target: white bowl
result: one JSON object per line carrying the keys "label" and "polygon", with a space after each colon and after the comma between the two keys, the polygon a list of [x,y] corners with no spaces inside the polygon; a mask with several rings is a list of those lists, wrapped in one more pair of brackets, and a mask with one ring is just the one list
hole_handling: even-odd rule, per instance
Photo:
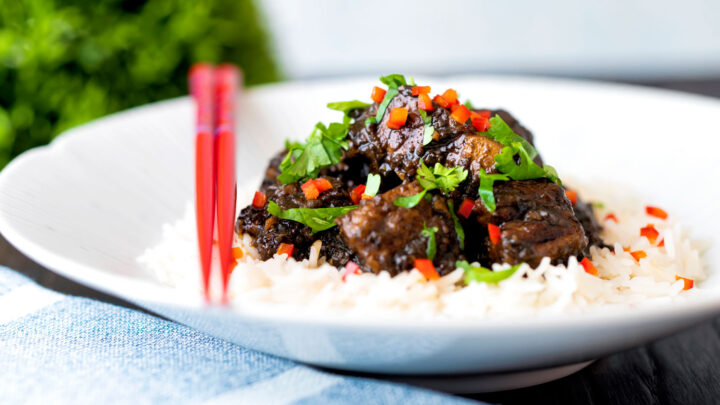
{"label": "white bowl", "polygon": [[[179,219],[193,194],[193,109],[187,97],[125,111],[69,131],[48,146],[31,150],[12,162],[0,173],[0,229],[12,244],[39,263],[71,279],[125,299],[174,320],[247,347],[312,364],[334,368],[369,372],[423,375],[457,373],[492,373],[546,368],[584,362],[679,331],[720,312],[720,273],[716,273],[719,252],[715,243],[704,256],[711,275],[699,288],[706,292],[667,309],[643,308],[624,311],[537,319],[500,319],[485,321],[363,321],[328,318],[292,318],[280,315],[248,316],[231,309],[205,306],[200,299],[159,283],[138,265],[136,257],[160,240],[162,224]],[[720,134],[720,102],[708,98],[637,87],[577,81],[500,77],[462,77],[427,81],[440,90],[450,84],[479,105],[506,107],[533,131],[544,160],[580,180],[601,179],[625,184],[672,212],[692,227],[694,236],[715,241],[720,222],[714,206],[720,198],[717,153]],[[338,115],[324,108],[327,101],[366,98],[376,78],[271,85],[250,90],[240,99],[237,154],[239,179],[255,178],[286,137],[304,138],[317,120],[332,120]]]}

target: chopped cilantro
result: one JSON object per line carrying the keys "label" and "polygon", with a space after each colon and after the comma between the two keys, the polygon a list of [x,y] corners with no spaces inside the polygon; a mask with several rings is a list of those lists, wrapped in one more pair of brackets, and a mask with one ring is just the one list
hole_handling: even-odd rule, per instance
{"label": "chopped cilantro", "polygon": [[313,234],[317,232],[326,230],[336,226],[335,219],[343,215],[352,210],[357,208],[357,205],[339,207],[321,208],[295,208],[284,210],[278,206],[275,202],[270,201],[268,205],[268,212],[276,217],[301,223],[311,228]]}
{"label": "chopped cilantro", "polygon": [[366,183],[366,188],[363,194],[370,195],[368,196],[374,197],[377,193],[381,184],[381,176],[377,174],[372,174],[371,172],[368,176]]}
{"label": "chopped cilantro", "polygon": [[[375,122],[380,123],[385,112],[388,106],[391,101],[398,93],[398,88],[388,88],[387,92],[386,92],[385,96],[379,106],[375,118]],[[366,124],[367,126],[367,119]]]}
{"label": "chopped cilantro", "polygon": [[380,77],[380,81],[384,84],[391,88],[397,88],[403,85],[407,85],[406,79],[403,75],[399,74],[391,74],[386,76]]}
{"label": "chopped cilantro", "polygon": [[342,156],[342,150],[349,148],[346,139],[348,128],[348,123],[331,123],[328,127],[318,122],[305,144],[287,142],[285,146],[289,147],[288,153],[280,164],[281,174],[277,178],[284,184],[292,183],[307,177],[316,177],[320,169],[330,165],[339,163]]}
{"label": "chopped cilantro", "polygon": [[428,259],[432,261],[435,257],[436,253],[436,239],[435,235],[438,230],[438,227],[429,227],[423,222],[423,230],[421,231],[421,235],[427,237],[428,241],[426,251],[426,255]]}
{"label": "chopped cilantro", "polygon": [[394,201],[394,205],[406,208],[411,208],[419,204],[422,199],[428,190],[424,190],[419,193],[412,196],[397,197]]}
{"label": "chopped cilantro", "polygon": [[[504,146],[500,153],[495,156],[496,167],[498,171],[506,175],[511,179],[516,180],[525,180],[545,177],[559,185],[562,185],[556,171],[552,166],[546,165],[543,168],[536,164],[533,160],[538,154],[534,147],[527,141],[518,135],[497,115],[489,119],[491,126],[485,135],[496,140]],[[516,163],[515,156],[519,156],[519,163]]]}
{"label": "chopped cilantro", "polygon": [[496,208],[496,203],[493,191],[494,182],[498,180],[507,180],[510,178],[506,175],[502,174],[488,174],[482,169],[478,171],[480,178],[480,184],[478,192],[485,206],[489,212],[494,212]]}
{"label": "chopped cilantro", "polygon": [[450,168],[445,167],[439,163],[436,163],[432,170],[427,167],[421,159],[421,167],[417,173],[417,180],[424,190],[413,196],[401,197],[395,198],[394,205],[408,208],[412,208],[418,204],[427,191],[435,189],[439,189],[446,194],[455,190],[458,185],[468,177],[468,171],[460,167]]}
{"label": "chopped cilantro", "polygon": [[432,117],[428,115],[426,111],[418,108],[419,113],[422,118],[424,125],[423,142],[423,146],[427,145],[433,140],[432,135],[434,134],[435,130],[432,124]]}
{"label": "chopped cilantro", "polygon": [[474,107],[471,101],[470,100],[466,100],[464,104],[466,107],[467,108],[472,111],[473,109],[474,111]]}
{"label": "chopped cilantro", "polygon": [[376,117],[367,117],[364,123],[366,127],[372,124],[378,123],[377,122]]}
{"label": "chopped cilantro", "polygon": [[465,271],[464,281],[466,285],[471,282],[486,283],[497,283],[512,276],[517,271],[521,265],[517,265],[505,270],[495,271],[479,266],[472,266],[466,261],[456,261],[456,267],[461,268]]}
{"label": "chopped cilantro", "polygon": [[412,86],[416,86],[417,85],[413,76],[409,76],[407,81],[408,85]]}
{"label": "chopped cilantro", "polygon": [[605,208],[605,204],[603,202],[599,201],[593,201],[591,203],[593,207],[599,209],[603,209]]}
{"label": "chopped cilantro", "polygon": [[361,101],[355,100],[350,100],[352,101],[336,102],[327,103],[327,107],[330,109],[342,112],[347,116],[351,110],[360,109],[370,106],[370,104]]}
{"label": "chopped cilantro", "polygon": [[448,205],[449,211],[453,221],[455,230],[458,238],[460,249],[463,250],[464,246],[465,234],[459,219],[455,213],[453,201],[448,199],[447,203]]}

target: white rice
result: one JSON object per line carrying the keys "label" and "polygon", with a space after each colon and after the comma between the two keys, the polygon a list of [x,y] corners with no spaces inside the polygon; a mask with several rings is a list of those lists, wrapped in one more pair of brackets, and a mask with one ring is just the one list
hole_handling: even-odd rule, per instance
{"label": "white rice", "polygon": [[[524,264],[509,278],[497,284],[472,283],[462,287],[463,271],[459,269],[435,281],[427,281],[416,269],[391,278],[388,273],[350,275],[343,282],[342,273],[319,257],[320,241],[312,245],[309,259],[298,262],[280,254],[265,262],[257,260],[257,252],[250,245],[250,236],[239,236],[235,244],[245,252],[233,272],[230,283],[230,297],[233,305],[249,312],[265,313],[269,311],[366,317],[441,318],[477,319],[538,314],[577,313],[610,306],[622,308],[671,302],[701,292],[697,284],[706,278],[701,255],[703,246],[691,240],[688,234],[672,215],[665,221],[645,214],[645,205],[622,191],[605,187],[575,188],[584,199],[604,202],[605,206],[595,211],[604,228],[603,237],[615,250],[591,248],[591,259],[598,270],[598,276],[587,274],[576,258],[571,257],[567,265],[551,265],[546,257],[535,270]],[[189,205],[186,215],[173,224],[164,225],[162,242],[143,253],[137,260],[161,282],[193,294],[201,294],[200,287],[194,214]],[[665,247],[652,246],[646,237],[640,237],[640,228],[652,223],[659,232],[656,244],[664,239]],[[242,207],[249,202],[254,190],[239,190],[239,203]],[[622,248],[628,248],[632,251],[643,250],[648,256],[637,261]],[[683,291],[683,280],[677,280],[676,276],[694,279],[694,289]],[[619,219],[618,223],[602,220],[611,211]],[[510,267],[506,265],[493,265],[495,270]]]}

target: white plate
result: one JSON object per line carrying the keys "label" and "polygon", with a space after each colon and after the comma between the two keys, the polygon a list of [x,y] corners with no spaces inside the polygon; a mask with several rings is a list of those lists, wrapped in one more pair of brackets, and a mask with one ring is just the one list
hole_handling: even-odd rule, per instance
{"label": "white plate", "polygon": [[[559,316],[541,319],[506,319],[478,322],[444,321],[358,321],[326,318],[292,319],[280,315],[248,316],[229,309],[205,307],[198,297],[189,297],[152,279],[134,260],[148,247],[159,242],[162,224],[180,218],[193,192],[193,111],[189,99],[183,98],[126,111],[68,131],[49,146],[32,150],[15,159],[0,175],[0,230],[13,245],[40,263],[69,278],[114,295],[201,330],[254,349],[325,367],[371,372],[408,374],[493,373],[554,367],[590,360],[664,336],[720,313],[720,280],[717,243],[705,255],[712,276],[699,287],[710,292],[667,309],[648,308],[580,316]],[[720,198],[718,182],[717,140],[720,136],[720,102],[708,98],[628,86],[545,79],[497,77],[464,77],[425,81],[440,89],[450,84],[478,105],[506,107],[534,132],[543,157],[560,171],[581,179],[603,179],[628,184],[693,227],[694,235],[714,241],[720,222],[715,206]],[[256,88],[244,95],[240,107],[238,162],[239,179],[255,177],[265,167],[268,157],[280,148],[284,137],[304,138],[317,120],[334,120],[337,114],[324,108],[327,101],[366,98],[376,78],[281,84]]]}

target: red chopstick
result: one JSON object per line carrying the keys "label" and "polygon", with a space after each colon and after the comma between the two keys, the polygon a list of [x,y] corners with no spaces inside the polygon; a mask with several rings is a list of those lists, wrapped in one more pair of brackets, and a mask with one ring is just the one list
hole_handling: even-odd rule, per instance
{"label": "red chopstick", "polygon": [[240,79],[240,71],[233,65],[225,64],[216,68],[216,106],[217,110],[215,139],[217,187],[217,216],[218,242],[222,281],[222,302],[227,304],[227,288],[230,274],[234,264],[232,250],[236,204],[235,143],[234,124],[235,98],[237,93]]}
{"label": "red chopstick", "polygon": [[215,102],[213,90],[215,86],[214,69],[212,65],[200,63],[193,65],[189,73],[189,82],[190,92],[196,104],[196,127],[195,150],[196,178],[196,216],[200,262],[204,295],[207,302],[210,302],[210,291],[209,287],[212,251],[215,210],[215,161],[213,132],[215,125]]}

